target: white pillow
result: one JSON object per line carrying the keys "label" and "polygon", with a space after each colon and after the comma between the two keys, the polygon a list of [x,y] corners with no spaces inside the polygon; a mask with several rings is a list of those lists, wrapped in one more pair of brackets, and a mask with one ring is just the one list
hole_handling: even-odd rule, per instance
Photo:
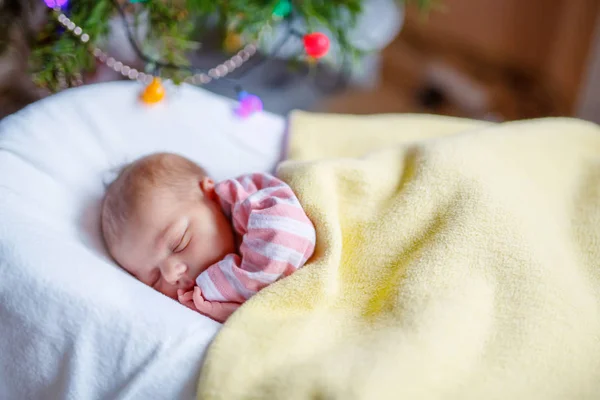
{"label": "white pillow", "polygon": [[109,399],[124,398],[181,399],[194,398],[203,354],[220,325],[189,310],[138,282],[113,264],[106,255],[99,234],[99,207],[108,171],[142,155],[158,151],[176,152],[200,162],[217,180],[248,172],[273,170],[281,155],[285,126],[282,118],[264,112],[242,121],[232,114],[233,102],[190,86],[171,89],[165,102],[148,108],[137,101],[141,87],[131,81],[90,86],[67,91],[32,105],[0,123],[0,399]]}

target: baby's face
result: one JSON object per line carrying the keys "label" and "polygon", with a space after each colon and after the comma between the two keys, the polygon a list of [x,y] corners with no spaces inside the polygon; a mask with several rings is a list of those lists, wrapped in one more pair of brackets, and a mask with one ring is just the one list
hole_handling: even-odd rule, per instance
{"label": "baby's face", "polygon": [[234,236],[230,222],[223,212],[214,193],[214,185],[210,179],[206,178],[199,183],[197,189],[204,192],[204,196],[194,196],[194,200],[179,200],[175,194],[164,189],[152,189],[156,193],[150,193],[140,209],[136,211],[123,231],[121,239],[112,252],[115,259],[121,266],[141,281],[172,298],[177,298],[177,289],[189,290],[194,286],[196,277],[207,268],[235,251]]}

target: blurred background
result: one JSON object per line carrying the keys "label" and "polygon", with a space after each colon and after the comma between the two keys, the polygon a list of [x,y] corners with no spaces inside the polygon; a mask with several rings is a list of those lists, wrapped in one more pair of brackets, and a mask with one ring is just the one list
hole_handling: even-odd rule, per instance
{"label": "blurred background", "polygon": [[600,122],[600,0],[444,0],[442,10],[433,10],[425,20],[409,8],[399,35],[382,51],[381,76],[375,88],[364,91],[350,90],[325,102],[323,107],[330,111],[364,113],[393,112],[432,112],[442,114],[499,120],[510,120],[557,115],[576,115]]}
{"label": "blurred background", "polygon": [[[292,42],[275,57],[270,57],[278,33],[258,47],[263,51],[238,77],[245,89],[261,96],[267,110],[284,115],[293,109],[354,114],[395,113],[430,113],[499,121],[551,116],[577,116],[600,123],[600,0],[442,0],[425,15],[414,6],[391,0],[364,0],[357,26],[348,34],[356,46],[368,49],[367,55],[351,63],[332,45],[334,62],[313,64],[300,62],[290,63],[288,55],[294,53]],[[27,58],[31,53],[31,39],[47,17],[47,9],[40,0],[0,0],[0,118],[49,93],[34,86],[27,75]],[[194,65],[209,68],[227,58],[222,32],[215,31],[201,37],[202,46],[188,55]],[[127,43],[121,24],[114,22],[107,42],[108,52],[133,66],[139,61]],[[81,84],[123,79],[122,75],[99,63],[92,71],[82,72]],[[210,84],[206,89],[235,98],[231,88]]]}

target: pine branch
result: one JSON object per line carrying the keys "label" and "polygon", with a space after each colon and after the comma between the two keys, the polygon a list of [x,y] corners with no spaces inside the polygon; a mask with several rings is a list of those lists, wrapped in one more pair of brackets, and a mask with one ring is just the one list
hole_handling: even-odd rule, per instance
{"label": "pine branch", "polygon": [[[147,0],[142,3],[130,4],[128,0],[71,0],[67,15],[87,32],[92,40],[86,44],[81,43],[77,37],[65,31],[55,19],[51,19],[40,35],[31,55],[31,69],[37,84],[54,91],[75,85],[81,72],[93,70],[96,63],[91,50],[96,46],[104,47],[109,33],[109,20],[120,11],[129,13],[139,21],[146,14],[149,27],[148,37],[138,46],[145,55],[148,48],[152,49],[162,67],[161,75],[180,81],[186,73],[185,67],[190,65],[186,53],[199,45],[189,38],[197,33],[193,26],[204,26],[211,15],[217,17],[217,29],[224,31],[232,30],[242,34],[246,40],[256,41],[265,24],[273,24],[273,11],[280,0]],[[333,33],[335,41],[339,43],[342,54],[352,60],[362,53],[349,42],[347,34],[354,25],[361,11],[363,0],[294,0],[292,17],[304,20],[309,32],[317,27],[324,27]],[[436,4],[437,0],[404,0],[426,11]],[[134,36],[135,27],[131,23],[128,28]],[[148,64],[151,73],[154,66]]]}

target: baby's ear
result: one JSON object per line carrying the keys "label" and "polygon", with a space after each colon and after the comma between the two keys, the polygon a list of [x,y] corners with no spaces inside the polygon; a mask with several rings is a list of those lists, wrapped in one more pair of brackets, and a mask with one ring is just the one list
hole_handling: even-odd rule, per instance
{"label": "baby's ear", "polygon": [[200,180],[199,185],[199,186],[205,197],[206,197],[214,201],[217,197],[215,190],[215,185],[214,181],[210,178],[209,177],[205,177]]}

